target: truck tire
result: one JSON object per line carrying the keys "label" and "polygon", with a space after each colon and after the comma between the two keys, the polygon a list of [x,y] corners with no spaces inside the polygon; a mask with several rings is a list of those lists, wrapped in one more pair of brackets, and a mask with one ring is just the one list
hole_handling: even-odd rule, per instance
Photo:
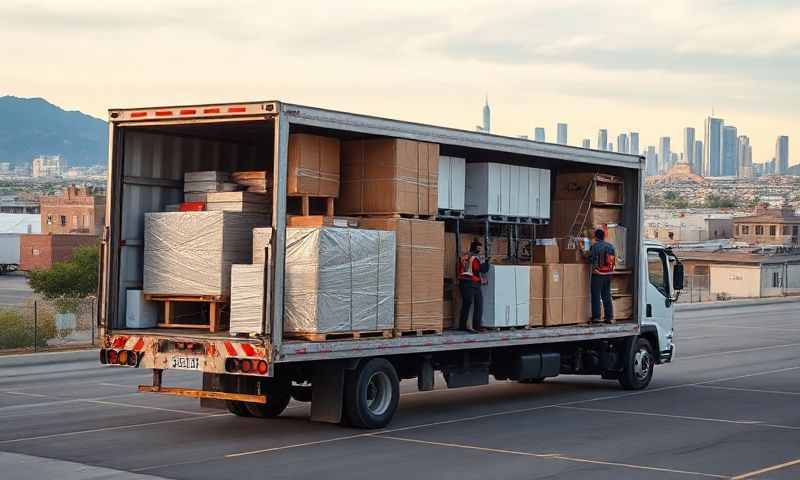
{"label": "truck tire", "polygon": [[521,379],[517,382],[524,384],[540,384],[544,382],[545,381],[545,377],[540,377],[536,378]]}
{"label": "truck tire", "polygon": [[399,400],[399,380],[396,370],[390,362],[382,358],[374,358],[358,366],[357,370],[348,372],[345,383],[345,414],[349,424],[355,427],[369,429],[382,428],[389,424],[397,408]]}
{"label": "truck tire", "polygon": [[251,415],[244,402],[230,400],[226,400],[226,405],[229,412],[235,415],[243,417],[250,417]]}
{"label": "truck tire", "polygon": [[625,365],[619,377],[619,381],[625,390],[640,390],[646,388],[652,380],[655,358],[652,347],[646,339],[638,338],[625,361]]}
{"label": "truck tire", "polygon": [[273,418],[279,416],[287,407],[291,398],[291,383],[277,379],[259,379],[261,393],[267,396],[267,403],[262,404],[249,402],[245,403],[247,409],[251,416],[259,418]]}

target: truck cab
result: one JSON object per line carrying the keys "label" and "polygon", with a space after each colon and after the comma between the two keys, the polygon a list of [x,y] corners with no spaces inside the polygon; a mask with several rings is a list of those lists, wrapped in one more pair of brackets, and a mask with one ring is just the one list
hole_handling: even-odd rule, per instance
{"label": "truck cab", "polygon": [[670,363],[674,357],[675,352],[673,318],[675,304],[683,287],[683,266],[678,258],[670,248],[658,242],[644,241],[643,246],[642,258],[646,260],[640,264],[642,269],[639,277],[642,281],[643,285],[641,289],[644,293],[642,297],[640,306],[641,318],[641,336],[649,340],[657,356],[653,363]]}

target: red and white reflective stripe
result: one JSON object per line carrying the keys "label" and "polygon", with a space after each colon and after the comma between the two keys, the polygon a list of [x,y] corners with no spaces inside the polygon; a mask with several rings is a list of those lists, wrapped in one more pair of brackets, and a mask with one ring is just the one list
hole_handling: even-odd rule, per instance
{"label": "red and white reflective stripe", "polygon": [[250,343],[223,341],[224,347],[227,357],[251,357],[260,358],[265,356],[264,354],[260,353],[256,347]]}

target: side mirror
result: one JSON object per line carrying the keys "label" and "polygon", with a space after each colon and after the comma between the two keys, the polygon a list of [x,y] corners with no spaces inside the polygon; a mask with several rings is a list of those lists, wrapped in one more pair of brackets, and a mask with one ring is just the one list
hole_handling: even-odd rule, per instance
{"label": "side mirror", "polygon": [[673,266],[673,288],[676,292],[684,289],[684,267],[682,263],[678,262]]}

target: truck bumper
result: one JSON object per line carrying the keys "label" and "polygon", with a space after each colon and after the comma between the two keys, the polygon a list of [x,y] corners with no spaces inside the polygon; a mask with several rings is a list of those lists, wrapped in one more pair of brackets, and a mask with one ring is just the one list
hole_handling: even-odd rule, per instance
{"label": "truck bumper", "polygon": [[164,370],[176,369],[181,370],[192,370],[204,373],[269,376],[272,372],[269,361],[269,352],[263,341],[256,339],[224,339],[216,340],[178,336],[122,334],[116,335],[112,334],[104,337],[100,355],[100,362],[107,365]]}

